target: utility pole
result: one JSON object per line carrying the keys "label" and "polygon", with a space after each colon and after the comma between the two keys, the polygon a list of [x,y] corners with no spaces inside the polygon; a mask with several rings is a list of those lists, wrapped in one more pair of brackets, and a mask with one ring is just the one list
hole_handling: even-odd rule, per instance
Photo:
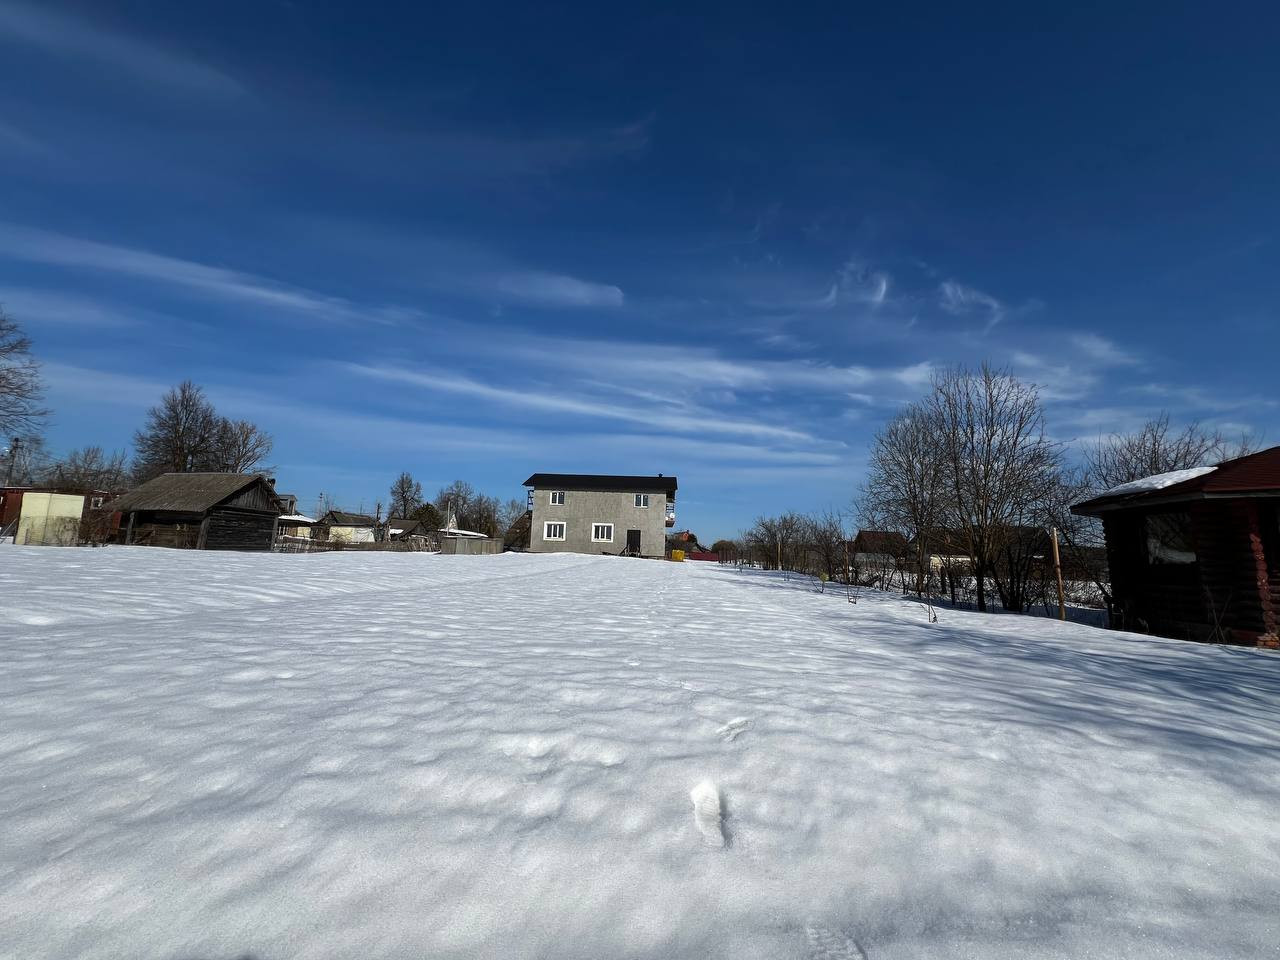
{"label": "utility pole", "polygon": [[1056,527],[1051,527],[1051,533],[1052,553],[1057,585],[1059,612],[1059,619],[1065,622],[1066,616],[1063,579],[1060,560],[1058,537]]}
{"label": "utility pole", "polygon": [[850,560],[849,542],[847,538],[844,541],[845,578],[847,599],[849,603],[856,603],[852,591],[852,570]]}
{"label": "utility pole", "polygon": [[21,437],[12,437],[10,445],[10,454],[5,483],[6,486],[11,486],[13,481],[13,477],[16,467],[16,461],[21,445]]}

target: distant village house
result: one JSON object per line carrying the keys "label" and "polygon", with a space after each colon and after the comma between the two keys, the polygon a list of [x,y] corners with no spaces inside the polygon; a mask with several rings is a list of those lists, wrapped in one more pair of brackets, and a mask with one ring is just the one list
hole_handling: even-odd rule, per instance
{"label": "distant village house", "polygon": [[676,478],[663,476],[628,476],[534,473],[525,482],[531,514],[530,551],[535,553],[566,552],[654,557],[662,558],[666,552],[666,529],[675,525]]}
{"label": "distant village house", "polygon": [[329,510],[318,521],[315,535],[319,539],[340,543],[371,543],[375,541],[376,522],[374,517],[362,514],[338,510]]}

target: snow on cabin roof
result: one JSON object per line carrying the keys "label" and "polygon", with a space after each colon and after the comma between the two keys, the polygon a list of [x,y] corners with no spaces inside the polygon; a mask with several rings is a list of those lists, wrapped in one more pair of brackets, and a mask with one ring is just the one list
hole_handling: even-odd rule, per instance
{"label": "snow on cabin roof", "polygon": [[299,514],[292,514],[279,516],[279,521],[283,523],[315,523],[315,519]]}
{"label": "snow on cabin roof", "polygon": [[1099,496],[1071,507],[1077,515],[1093,515],[1112,510],[1206,498],[1275,497],[1280,491],[1280,445],[1220,463],[1213,467],[1201,467],[1155,475],[1118,486]]}
{"label": "snow on cabin roof", "polygon": [[1160,490],[1199,477],[1216,470],[1217,466],[1208,466],[1172,471],[1147,477],[1121,484],[1100,495],[1106,497]]}
{"label": "snow on cabin roof", "polygon": [[448,536],[467,538],[483,538],[488,539],[488,535],[483,533],[450,527],[440,528],[439,532]]}

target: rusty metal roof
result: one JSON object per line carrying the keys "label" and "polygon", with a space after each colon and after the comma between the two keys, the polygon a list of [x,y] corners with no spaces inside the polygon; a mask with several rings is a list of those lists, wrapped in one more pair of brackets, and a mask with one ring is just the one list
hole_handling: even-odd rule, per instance
{"label": "rusty metal roof", "polygon": [[1257,496],[1262,497],[1280,496],[1280,445],[1259,452],[1223,462],[1212,471],[1166,487],[1130,493],[1106,494],[1073,506],[1072,511],[1077,514],[1090,515],[1131,507],[1143,507],[1191,500]]}

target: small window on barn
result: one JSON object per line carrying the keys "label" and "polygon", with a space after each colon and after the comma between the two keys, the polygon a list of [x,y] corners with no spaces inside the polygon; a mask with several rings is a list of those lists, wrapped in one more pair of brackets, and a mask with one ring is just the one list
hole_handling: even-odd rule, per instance
{"label": "small window on barn", "polygon": [[544,526],[544,540],[549,541],[561,541],[565,540],[566,534],[566,524],[563,522],[547,522]]}
{"label": "small window on barn", "polygon": [[549,503],[552,505],[564,505],[566,502],[566,491],[551,491],[549,497]]}
{"label": "small window on barn", "polygon": [[1145,519],[1145,542],[1148,562],[1153,565],[1184,565],[1196,563],[1197,558],[1191,533],[1190,515],[1186,512],[1150,514]]}
{"label": "small window on barn", "polygon": [[103,497],[92,497],[91,500],[91,508],[96,509],[101,508],[103,504]]}
{"label": "small window on barn", "polygon": [[635,496],[634,503],[636,507],[648,508],[649,504],[649,494],[643,494],[637,493]]}

